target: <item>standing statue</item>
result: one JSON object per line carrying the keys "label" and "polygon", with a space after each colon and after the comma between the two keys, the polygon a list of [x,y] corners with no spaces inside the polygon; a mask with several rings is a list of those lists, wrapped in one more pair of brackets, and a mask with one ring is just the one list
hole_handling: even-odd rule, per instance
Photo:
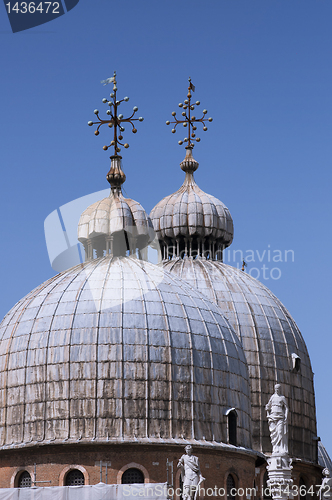
{"label": "standing statue", "polygon": [[191,445],[187,445],[185,448],[186,454],[183,454],[180,459],[177,466],[181,468],[181,476],[183,484],[183,494],[182,496],[183,500],[194,500],[196,499],[199,486],[205,479],[202,475],[200,469],[198,457],[192,455],[193,450]]}
{"label": "standing statue", "polygon": [[330,471],[328,468],[324,468],[322,472],[323,476],[325,476],[323,479],[319,492],[319,499],[322,500],[328,500],[332,498],[332,479],[330,476]]}
{"label": "standing statue", "polygon": [[266,408],[272,445],[273,448],[272,455],[283,455],[288,454],[288,427],[287,425],[288,409],[285,397],[280,394],[280,384],[275,384],[275,393],[271,397],[265,408]]}

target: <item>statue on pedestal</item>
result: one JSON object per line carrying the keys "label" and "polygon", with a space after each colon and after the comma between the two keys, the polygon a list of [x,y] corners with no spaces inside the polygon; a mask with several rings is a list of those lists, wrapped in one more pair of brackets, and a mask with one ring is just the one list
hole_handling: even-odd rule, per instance
{"label": "statue on pedestal", "polygon": [[288,428],[287,424],[288,408],[285,397],[280,394],[280,384],[275,384],[275,393],[271,397],[266,406],[267,415],[272,445],[273,449],[271,454],[275,455],[284,455],[288,454]]}
{"label": "statue on pedestal", "polygon": [[181,468],[181,476],[183,484],[183,500],[194,500],[196,499],[199,486],[205,479],[202,475],[200,469],[198,457],[194,456],[192,453],[193,450],[191,445],[187,445],[185,448],[186,454],[183,454],[180,459],[177,466]]}
{"label": "statue on pedestal", "polygon": [[328,468],[324,468],[322,472],[323,476],[325,476],[323,479],[319,492],[319,499],[322,500],[330,500],[332,497],[332,479],[330,475],[330,472]]}

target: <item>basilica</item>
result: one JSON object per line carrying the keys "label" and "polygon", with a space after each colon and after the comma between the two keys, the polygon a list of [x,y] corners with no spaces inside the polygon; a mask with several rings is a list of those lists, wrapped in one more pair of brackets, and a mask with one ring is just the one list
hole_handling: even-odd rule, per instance
{"label": "basilica", "polygon": [[[278,383],[287,404],[288,453],[292,464],[292,481],[297,487],[304,486],[299,496],[305,497],[310,486],[322,483],[322,467],[331,468],[331,461],[317,434],[313,373],[305,341],[289,311],[268,288],[245,272],[223,263],[223,251],[232,243],[234,230],[231,212],[218,198],[202,191],[195,182],[194,173],[199,166],[193,155],[198,126],[205,126],[206,109],[198,120],[193,114],[200,101],[193,102],[191,81],[184,103],[180,103],[181,120],[173,113],[173,129],[185,123],[185,156],[180,166],[184,173],[183,185],[176,191],[157,203],[149,216],[139,202],[123,197],[122,186],[125,180],[120,149],[125,122],[136,132],[135,116],[124,118],[118,111],[116,76],[110,100],[104,99],[109,119],[101,120],[96,109],[96,136],[101,125],[108,124],[114,136],[109,148],[114,148],[107,178],[110,185],[109,196],[91,205],[82,213],[78,227],[78,240],[85,248],[85,262],[56,275],[29,293],[10,310],[0,324],[0,488],[110,484],[165,483],[181,489],[182,483],[177,463],[189,444],[198,458],[205,488],[224,488],[232,498],[247,498],[245,488],[255,488],[257,498],[270,498],[267,488],[267,461],[273,452],[266,407]],[[159,265],[147,261],[147,250],[150,245],[159,252]]]}

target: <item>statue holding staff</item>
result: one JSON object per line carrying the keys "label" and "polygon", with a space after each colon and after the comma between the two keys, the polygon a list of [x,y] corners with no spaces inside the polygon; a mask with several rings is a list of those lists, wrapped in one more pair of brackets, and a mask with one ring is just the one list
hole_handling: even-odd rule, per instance
{"label": "statue holding staff", "polygon": [[285,397],[280,394],[280,384],[275,384],[275,393],[271,397],[265,408],[266,408],[272,445],[273,449],[271,454],[275,455],[283,455],[288,454],[288,428],[287,424],[288,408]]}
{"label": "statue holding staff", "polygon": [[181,476],[183,484],[183,500],[195,500],[199,489],[199,485],[206,479],[202,475],[200,469],[198,457],[192,454],[193,450],[191,445],[187,445],[185,448],[186,454],[183,454],[180,459],[177,466],[181,468]]}

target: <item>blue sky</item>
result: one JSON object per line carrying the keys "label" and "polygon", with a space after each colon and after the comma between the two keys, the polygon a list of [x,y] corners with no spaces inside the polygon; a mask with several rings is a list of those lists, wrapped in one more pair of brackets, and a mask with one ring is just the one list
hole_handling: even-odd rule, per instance
{"label": "blue sky", "polygon": [[[178,189],[184,178],[179,166],[185,151],[177,143],[184,133],[171,134],[165,122],[185,97],[188,75],[196,86],[195,96],[215,119],[207,132],[201,133],[202,141],[194,148],[194,156],[200,165],[195,177],[201,188],[222,200],[232,212],[236,234],[230,250],[255,251],[255,262],[248,263],[248,270],[254,267],[261,271],[260,278],[283,302],[299,325],[308,347],[315,375],[318,433],[327,449],[332,455],[332,434],[330,430],[331,400],[331,263],[332,63],[331,0],[265,0],[143,1],[81,0],[77,6],[59,19],[25,32],[12,34],[4,6],[0,17],[1,63],[0,122],[1,144],[1,218],[2,232],[0,251],[2,293],[0,311],[1,317],[24,295],[54,274],[46,251],[43,223],[48,214],[60,206],[82,196],[107,188],[105,177],[109,167],[108,155],[101,148],[109,139],[107,128],[96,138],[86,123],[94,118],[93,110],[107,108],[100,102],[112,90],[99,82],[117,71],[119,96],[131,96],[126,110],[137,104],[144,119],[135,135],[126,133],[130,148],[123,153],[123,164],[127,179],[124,187],[127,195],[141,202],[148,212],[162,198]],[[276,263],[268,261],[268,250],[294,250],[294,259]],[[281,279],[271,279],[270,272],[276,265],[281,271]],[[230,253],[230,264],[239,265],[241,260]],[[263,279],[262,264],[268,268]]]}

